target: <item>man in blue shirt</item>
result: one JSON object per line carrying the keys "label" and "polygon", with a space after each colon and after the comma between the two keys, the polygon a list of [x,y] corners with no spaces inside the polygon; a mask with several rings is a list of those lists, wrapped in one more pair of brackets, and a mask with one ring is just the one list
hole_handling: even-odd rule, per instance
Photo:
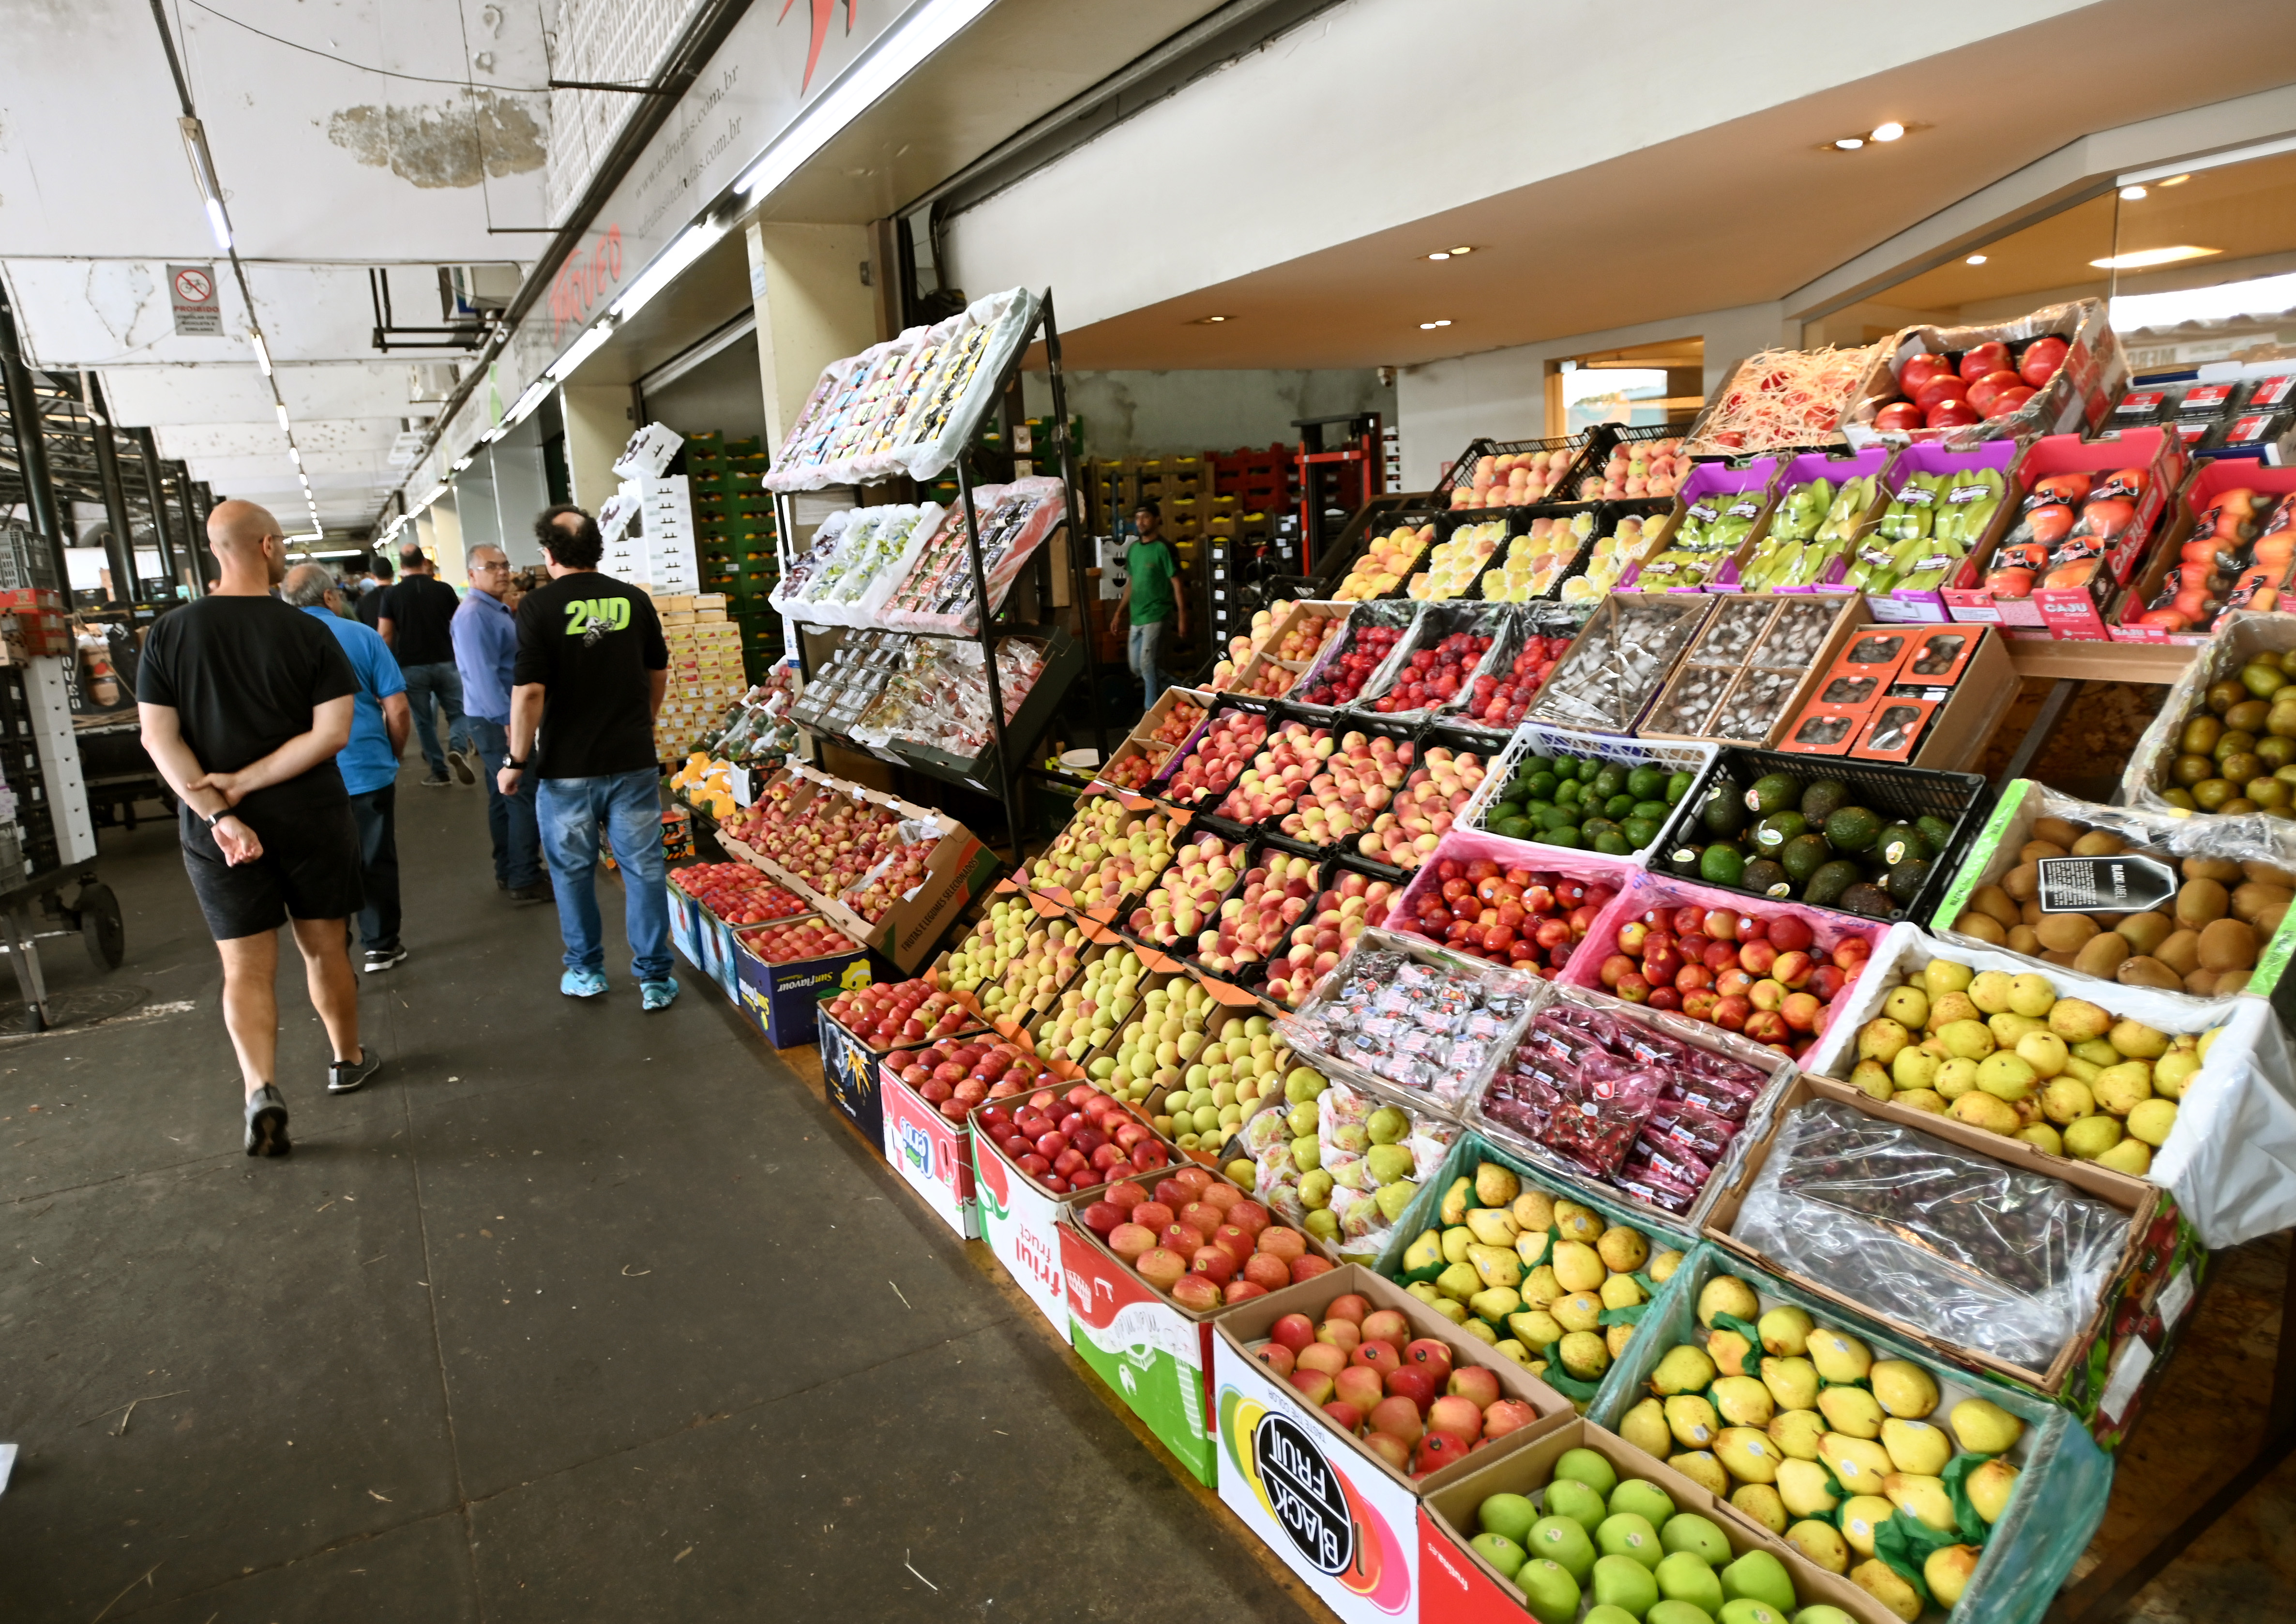
{"label": "man in blue shirt", "polygon": [[282,587],[283,601],[322,620],[341,645],[357,681],[351,737],[335,759],[349,797],[357,835],[365,902],[357,916],[368,973],[388,970],[408,956],[400,941],[400,890],[395,834],[395,791],[400,756],[411,727],[412,713],[402,673],[390,648],[375,631],[341,615],[342,597],[331,575],[322,566],[306,563],[288,572]]}
{"label": "man in blue shirt", "polygon": [[464,718],[482,767],[488,796],[488,817],[497,884],[519,905],[550,900],[554,894],[543,876],[537,810],[537,775],[523,775],[514,794],[504,795],[498,783],[500,767],[508,757],[511,693],[517,647],[516,619],[505,601],[511,584],[511,565],[501,547],[480,544],[465,555],[470,588],[450,623],[451,642],[461,683]]}

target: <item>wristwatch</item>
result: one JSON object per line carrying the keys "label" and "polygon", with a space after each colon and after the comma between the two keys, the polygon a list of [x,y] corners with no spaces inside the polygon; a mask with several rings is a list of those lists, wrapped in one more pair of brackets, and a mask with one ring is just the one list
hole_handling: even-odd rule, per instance
{"label": "wristwatch", "polygon": [[212,834],[222,818],[232,815],[229,808],[212,815],[195,814],[201,817],[203,822]]}
{"label": "wristwatch", "polygon": [[507,769],[523,771],[528,763],[515,759],[506,753],[500,763],[501,767]]}

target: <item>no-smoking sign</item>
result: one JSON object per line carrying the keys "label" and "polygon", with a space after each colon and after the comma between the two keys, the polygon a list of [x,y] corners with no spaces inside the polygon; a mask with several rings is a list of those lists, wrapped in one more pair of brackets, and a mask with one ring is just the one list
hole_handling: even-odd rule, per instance
{"label": "no-smoking sign", "polygon": [[167,268],[175,332],[177,336],[222,336],[224,330],[213,267],[170,265]]}

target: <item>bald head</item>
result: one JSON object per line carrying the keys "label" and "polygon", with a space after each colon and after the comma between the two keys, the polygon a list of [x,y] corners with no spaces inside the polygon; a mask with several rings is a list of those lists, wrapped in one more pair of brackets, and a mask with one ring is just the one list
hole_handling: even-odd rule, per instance
{"label": "bald head", "polygon": [[308,562],[296,566],[286,573],[282,589],[282,597],[289,605],[300,608],[324,605],[327,593],[336,586],[333,576],[323,566]]}
{"label": "bald head", "polygon": [[280,579],[285,570],[283,532],[275,518],[265,508],[246,500],[232,499],[219,504],[209,514],[207,526],[209,545],[223,570],[223,592],[248,592],[266,593]]}

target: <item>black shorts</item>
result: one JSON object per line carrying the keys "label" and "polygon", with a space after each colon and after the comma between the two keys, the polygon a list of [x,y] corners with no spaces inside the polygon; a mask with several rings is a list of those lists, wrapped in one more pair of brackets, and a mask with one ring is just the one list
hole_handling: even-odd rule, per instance
{"label": "black shorts", "polygon": [[357,829],[347,796],[264,808],[243,808],[234,814],[256,833],[263,846],[262,855],[250,864],[229,865],[224,860],[204,823],[186,810],[179,823],[185,866],[212,937],[217,941],[272,932],[288,919],[339,919],[356,915],[364,904]]}

